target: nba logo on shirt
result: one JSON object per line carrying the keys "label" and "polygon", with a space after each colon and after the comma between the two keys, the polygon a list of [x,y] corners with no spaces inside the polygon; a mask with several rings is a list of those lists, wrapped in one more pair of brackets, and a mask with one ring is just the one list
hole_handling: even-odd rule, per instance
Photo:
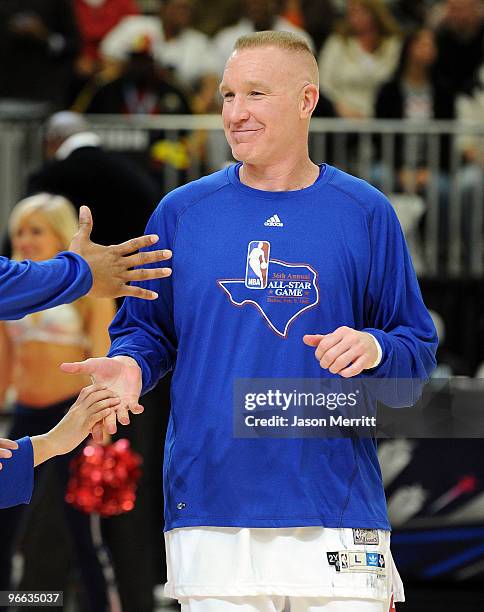
{"label": "nba logo on shirt", "polygon": [[270,243],[266,241],[251,241],[248,246],[246,267],[245,286],[250,289],[265,289],[267,286],[268,272],[270,249]]}

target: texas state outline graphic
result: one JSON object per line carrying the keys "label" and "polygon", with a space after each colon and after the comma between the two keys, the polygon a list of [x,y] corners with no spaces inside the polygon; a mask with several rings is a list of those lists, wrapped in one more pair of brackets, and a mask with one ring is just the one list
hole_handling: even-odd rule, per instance
{"label": "texas state outline graphic", "polygon": [[[228,297],[230,302],[235,306],[240,307],[247,305],[253,305],[261,315],[272,331],[282,338],[287,338],[289,329],[294,320],[304,312],[317,305],[320,299],[317,273],[308,263],[292,263],[270,258],[269,263],[269,270],[273,276],[269,278],[267,287],[263,289],[250,289],[246,287],[244,278],[230,279],[220,279],[216,282]],[[270,293],[270,282],[298,282],[297,280],[281,279],[280,275],[288,272],[288,268],[293,272],[297,269],[311,275],[311,287],[305,296],[305,300],[309,299],[309,303],[274,303],[268,302],[268,298],[277,299],[272,297]]]}

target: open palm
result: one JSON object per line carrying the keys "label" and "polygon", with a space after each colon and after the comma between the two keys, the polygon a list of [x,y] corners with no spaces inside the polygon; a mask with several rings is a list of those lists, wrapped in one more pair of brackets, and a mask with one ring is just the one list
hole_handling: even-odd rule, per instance
{"label": "open palm", "polygon": [[93,430],[93,437],[96,442],[101,442],[103,429],[109,434],[114,434],[116,430],[116,421],[123,425],[129,424],[129,413],[138,414],[142,412],[144,408],[138,403],[142,385],[141,369],[133,358],[123,356],[111,358],[91,358],[82,362],[66,363],[61,364],[61,371],[72,374],[85,374],[90,376],[93,382],[104,386],[116,394],[121,399],[120,404],[116,408],[116,412],[105,419],[103,425],[97,424]]}

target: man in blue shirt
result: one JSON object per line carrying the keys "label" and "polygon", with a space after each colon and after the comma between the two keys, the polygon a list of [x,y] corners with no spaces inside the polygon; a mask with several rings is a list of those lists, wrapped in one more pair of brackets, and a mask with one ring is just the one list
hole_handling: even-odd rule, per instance
{"label": "man in blue shirt", "polygon": [[[174,190],[163,199],[147,225],[173,253],[172,276],[166,283],[150,282],[142,286],[159,291],[157,303],[140,303],[128,298],[110,328],[112,344],[108,357],[62,366],[65,372],[88,374],[120,395],[117,420],[126,425],[142,394],[152,388],[165,373],[174,368],[170,420],[165,447],[165,521],[168,574],[166,594],[180,600],[183,612],[282,611],[289,602],[292,612],[388,612],[391,601],[404,599],[390,551],[390,529],[376,447],[372,438],[306,438],[234,437],[232,396],[237,379],[397,378],[426,379],[435,366],[436,332],[422,299],[398,220],[388,199],[369,184],[326,164],[314,164],[308,153],[308,126],[319,95],[317,63],[305,41],[287,32],[260,32],[239,38],[225,69],[222,84],[224,130],[237,164]],[[116,416],[111,414],[104,423],[110,433],[116,431]]]}

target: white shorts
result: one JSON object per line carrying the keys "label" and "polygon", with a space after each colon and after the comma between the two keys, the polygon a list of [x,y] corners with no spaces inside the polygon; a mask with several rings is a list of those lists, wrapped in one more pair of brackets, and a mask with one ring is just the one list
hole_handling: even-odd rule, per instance
{"label": "white shorts", "polygon": [[373,610],[381,612],[383,602],[387,612],[392,594],[395,601],[404,601],[403,586],[390,553],[390,532],[381,530],[334,529],[321,527],[279,528],[275,529],[259,528],[189,527],[165,532],[168,582],[165,587],[165,596],[185,601],[193,597],[195,602],[200,598],[240,598],[239,602],[262,596],[269,610],[275,610],[272,599],[299,598],[370,600],[381,603]]}
{"label": "white shorts", "polygon": [[389,612],[394,609],[392,602],[383,602],[360,599],[356,600],[342,599],[268,597],[260,596],[258,597],[230,598],[184,598],[180,600],[181,612]]}

